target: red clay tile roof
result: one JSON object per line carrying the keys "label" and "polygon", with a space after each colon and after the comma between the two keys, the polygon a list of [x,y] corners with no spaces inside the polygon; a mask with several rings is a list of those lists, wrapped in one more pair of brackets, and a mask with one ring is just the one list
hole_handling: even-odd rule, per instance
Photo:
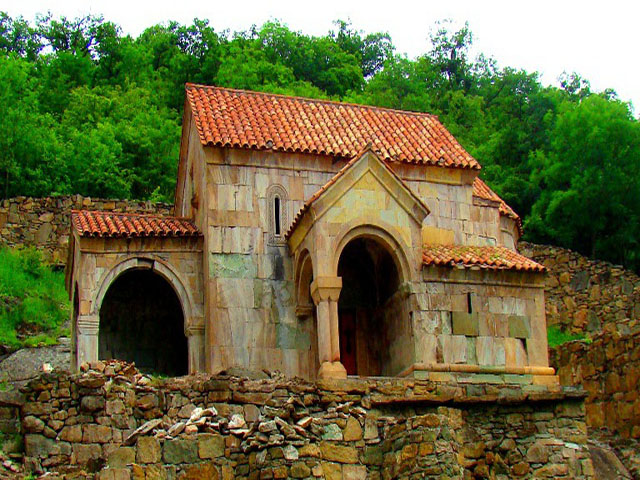
{"label": "red clay tile roof", "polygon": [[191,84],[186,83],[186,95],[191,107],[202,145],[317,154],[343,158],[352,158],[369,143],[383,160],[408,163],[480,170],[480,165],[457,141],[433,115],[367,106]]}
{"label": "red clay tile roof", "polygon": [[453,246],[436,245],[423,248],[423,264],[429,266],[443,266],[500,270],[510,270],[536,272],[545,272],[546,268],[530,259],[508,248],[499,246],[465,246],[457,245]]}
{"label": "red clay tile roof", "polygon": [[515,220],[521,235],[523,233],[521,217],[510,207],[494,192],[489,188],[487,184],[478,177],[476,177],[473,184],[473,195],[481,198],[499,203],[499,213],[512,219]]}
{"label": "red clay tile roof", "polygon": [[[291,225],[285,235],[285,238],[289,238],[293,231],[304,215],[315,201],[332,185],[341,177],[343,176],[348,169],[360,159],[363,155],[369,151],[379,159],[381,158],[372,150],[371,145],[366,145],[364,149],[359,152],[348,162],[325,184],[308,199],[300,210],[296,215]],[[402,184],[407,188],[407,190],[416,201],[428,212],[430,210],[419,197],[414,194],[414,193],[383,159],[381,162],[392,175]]]}
{"label": "red clay tile roof", "polygon": [[173,237],[198,236],[201,234],[194,224],[188,219],[157,215],[106,212],[101,211],[73,210],[71,216],[72,225],[82,237]]}

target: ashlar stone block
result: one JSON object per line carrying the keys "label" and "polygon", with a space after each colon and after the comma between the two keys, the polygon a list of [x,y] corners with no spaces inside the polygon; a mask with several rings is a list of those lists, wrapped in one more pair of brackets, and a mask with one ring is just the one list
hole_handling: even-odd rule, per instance
{"label": "ashlar stone block", "polygon": [[453,335],[474,336],[479,336],[479,326],[478,315],[477,313],[457,312],[451,312],[452,328]]}
{"label": "ashlar stone block", "polygon": [[509,332],[509,336],[515,338],[526,339],[531,337],[531,328],[530,321],[529,317],[516,315],[513,315],[508,318]]}

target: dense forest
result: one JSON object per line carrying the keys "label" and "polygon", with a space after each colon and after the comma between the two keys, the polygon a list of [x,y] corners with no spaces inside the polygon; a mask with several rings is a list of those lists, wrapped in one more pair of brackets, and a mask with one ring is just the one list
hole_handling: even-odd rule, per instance
{"label": "dense forest", "polygon": [[191,26],[171,22],[150,27],[136,38],[124,34],[118,26],[95,15],[71,20],[44,15],[31,22],[0,13],[0,196],[38,196],[77,193],[91,196],[146,199],[171,201],[176,175],[185,81],[353,102],[434,113],[483,165],[482,177],[525,219],[526,237],[532,241],[553,243],[640,270],[640,127],[629,104],[620,101],[613,90],[593,93],[587,80],[576,74],[564,74],[556,88],[542,85],[538,74],[501,66],[488,56],[469,57],[473,37],[468,25],[456,30],[444,21],[431,30],[431,50],[412,60],[396,51],[389,34],[360,32],[347,22],[337,21],[333,30],[320,37],[306,35],[275,21],[240,32],[216,31],[204,20],[195,20]]}

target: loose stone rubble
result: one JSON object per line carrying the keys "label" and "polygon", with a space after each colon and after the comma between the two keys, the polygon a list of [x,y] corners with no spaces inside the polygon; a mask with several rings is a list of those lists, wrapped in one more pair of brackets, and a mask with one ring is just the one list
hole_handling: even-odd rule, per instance
{"label": "loose stone rubble", "polygon": [[431,381],[388,378],[328,380],[312,383],[298,379],[287,379],[276,373],[254,380],[231,376],[195,376],[167,379],[150,378],[139,373],[132,364],[110,361],[84,365],[80,374],[46,373],[22,388],[25,402],[21,410],[21,421],[25,436],[25,469],[38,473],[49,471],[68,476],[104,479],[207,478],[325,478],[329,479],[400,478],[592,478],[592,464],[587,450],[582,391],[554,386],[508,384],[501,382],[445,384]]}

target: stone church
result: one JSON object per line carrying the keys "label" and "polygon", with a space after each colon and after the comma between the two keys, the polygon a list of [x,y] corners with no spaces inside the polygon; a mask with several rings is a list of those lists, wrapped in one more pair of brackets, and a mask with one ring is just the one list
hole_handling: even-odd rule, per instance
{"label": "stone church", "polygon": [[273,370],[308,379],[353,376],[397,376],[450,381],[514,381],[532,384],[556,384],[557,378],[548,364],[544,298],[544,268],[515,251],[522,230],[519,216],[478,177],[481,167],[433,115],[336,102],[187,84],[174,212],[174,217],[73,210],[66,283],[73,302],[74,364],[101,359],[118,358],[136,362],[137,367],[170,375],[204,372],[216,373],[232,369]]}

